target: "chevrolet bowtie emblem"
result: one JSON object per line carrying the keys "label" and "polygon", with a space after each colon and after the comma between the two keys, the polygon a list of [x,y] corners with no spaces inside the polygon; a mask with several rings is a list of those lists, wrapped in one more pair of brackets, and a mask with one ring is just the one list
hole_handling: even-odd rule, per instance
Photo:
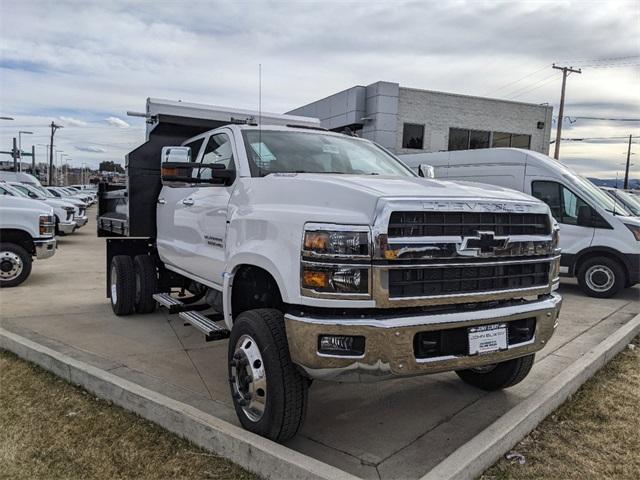
{"label": "chevrolet bowtie emblem", "polygon": [[459,255],[472,256],[487,256],[496,252],[496,250],[500,250],[506,248],[509,238],[507,237],[496,237],[494,232],[482,232],[478,231],[476,235],[463,237],[463,240],[458,251]]}

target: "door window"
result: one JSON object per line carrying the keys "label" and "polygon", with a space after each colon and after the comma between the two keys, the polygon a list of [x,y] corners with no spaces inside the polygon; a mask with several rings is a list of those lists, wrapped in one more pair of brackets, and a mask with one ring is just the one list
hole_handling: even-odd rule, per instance
{"label": "door window", "polygon": [[191,149],[191,161],[193,162],[197,161],[198,155],[202,145],[204,141],[204,138],[200,138],[183,146],[192,148]]}
{"label": "door window", "polygon": [[[225,170],[235,170],[235,166],[233,158],[233,153],[230,139],[228,135],[224,134],[217,134],[210,137],[205,148],[200,165],[211,164],[215,164],[222,165]],[[211,179],[212,168],[200,168],[197,172],[197,178],[206,179]],[[196,174],[195,169],[193,174]]]}
{"label": "door window", "polygon": [[574,225],[578,225],[579,212],[581,208],[591,208],[584,201],[564,186],[556,182],[546,181],[534,181],[532,184],[532,195],[546,203],[550,208],[553,216],[559,223]]}

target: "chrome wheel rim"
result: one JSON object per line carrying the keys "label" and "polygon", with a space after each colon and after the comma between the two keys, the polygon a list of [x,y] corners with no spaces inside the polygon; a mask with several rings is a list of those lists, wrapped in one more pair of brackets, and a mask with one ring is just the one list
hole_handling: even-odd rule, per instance
{"label": "chrome wheel rim", "polygon": [[604,265],[592,265],[587,271],[585,275],[585,280],[588,287],[594,291],[599,292],[605,292],[611,289],[615,282],[615,274],[610,268]]}
{"label": "chrome wheel rim", "polygon": [[261,353],[255,340],[250,335],[241,335],[235,346],[233,357],[230,363],[231,367],[231,374],[230,381],[232,385],[234,399],[248,419],[254,422],[258,422],[264,414],[267,398],[267,378]]}
{"label": "chrome wheel rim", "polygon": [[24,268],[22,260],[16,253],[9,251],[2,251],[0,254],[0,279],[3,281],[10,281],[15,279],[20,276]]}
{"label": "chrome wheel rim", "polygon": [[116,276],[116,270],[115,265],[111,267],[110,284],[111,301],[113,305],[116,305],[117,301],[117,297]]}

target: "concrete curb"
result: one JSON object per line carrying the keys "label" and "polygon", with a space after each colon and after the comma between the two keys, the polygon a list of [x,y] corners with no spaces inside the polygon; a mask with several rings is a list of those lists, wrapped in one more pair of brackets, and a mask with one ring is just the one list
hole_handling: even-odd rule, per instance
{"label": "concrete curb", "polygon": [[232,461],[263,478],[272,479],[346,480],[358,480],[358,478],[339,469],[249,432],[202,411],[126,380],[115,375],[41,345],[0,327],[0,349],[8,350],[20,357],[36,364],[60,377],[145,418],[191,441],[200,446]]}
{"label": "concrete curb", "polygon": [[513,408],[487,428],[456,450],[420,479],[423,480],[462,480],[475,479],[530,432],[546,417],[558,407],[586,381],[618,353],[636,336],[640,333],[640,313],[576,361],[532,395]]}

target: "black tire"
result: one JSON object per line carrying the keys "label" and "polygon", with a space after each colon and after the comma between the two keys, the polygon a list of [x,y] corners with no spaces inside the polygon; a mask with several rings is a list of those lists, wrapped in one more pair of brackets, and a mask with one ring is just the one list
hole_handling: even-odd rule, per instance
{"label": "black tire", "polygon": [[32,257],[23,247],[17,244],[6,242],[0,243],[0,287],[4,288],[17,286],[24,282],[31,273],[32,265]]}
{"label": "black tire", "polygon": [[606,257],[594,257],[588,259],[581,263],[578,269],[577,276],[578,283],[583,292],[589,296],[597,298],[608,298],[617,294],[625,285],[627,281],[623,266],[616,260]]}
{"label": "black tire", "polygon": [[[282,312],[275,309],[253,309],[240,314],[234,324],[229,341],[228,369],[234,406],[239,420],[245,429],[275,441],[283,441],[295,436],[302,426],[306,413],[308,385],[308,380],[300,374],[290,358]],[[239,341],[247,336],[254,340],[261,356],[266,377],[266,391],[262,416],[257,419],[251,419],[241,403],[246,399],[241,398],[236,376],[240,380],[241,368],[234,356]]]}
{"label": "black tire", "polygon": [[504,389],[515,385],[521,382],[529,373],[534,363],[535,354],[525,356],[496,364],[484,368],[460,370],[456,371],[457,375],[465,382],[475,387],[489,391]]}
{"label": "black tire", "polygon": [[157,293],[158,283],[157,271],[154,259],[148,255],[137,255],[134,260],[135,284],[135,294],[134,303],[135,311],[142,314],[154,312],[157,306],[156,302],[153,298],[153,294]]}
{"label": "black tire", "polygon": [[133,262],[131,257],[126,255],[117,255],[112,258],[111,267],[110,289],[111,299],[111,305],[114,313],[119,316],[128,315],[134,312],[135,290],[135,276]]}

